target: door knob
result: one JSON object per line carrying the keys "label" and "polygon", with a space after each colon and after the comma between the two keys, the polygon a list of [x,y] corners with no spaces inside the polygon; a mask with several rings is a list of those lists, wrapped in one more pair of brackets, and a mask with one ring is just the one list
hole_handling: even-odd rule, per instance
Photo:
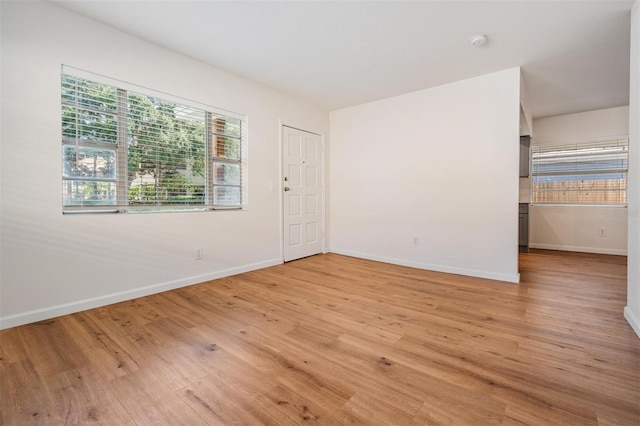
{"label": "door knob", "polygon": [[285,191],[290,191],[290,188],[288,187],[284,187],[284,191],[287,192]]}

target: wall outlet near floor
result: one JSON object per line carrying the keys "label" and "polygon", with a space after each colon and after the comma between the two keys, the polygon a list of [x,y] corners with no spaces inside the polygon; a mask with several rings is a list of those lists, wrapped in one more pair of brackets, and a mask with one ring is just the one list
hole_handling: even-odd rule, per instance
{"label": "wall outlet near floor", "polygon": [[605,228],[600,228],[599,232],[599,236],[602,237],[606,237],[607,235],[607,229]]}
{"label": "wall outlet near floor", "polygon": [[195,260],[202,260],[203,258],[203,252],[202,248],[197,248],[195,251],[195,257],[194,255]]}
{"label": "wall outlet near floor", "polygon": [[414,245],[419,245],[419,239],[418,237],[414,237],[413,242]]}

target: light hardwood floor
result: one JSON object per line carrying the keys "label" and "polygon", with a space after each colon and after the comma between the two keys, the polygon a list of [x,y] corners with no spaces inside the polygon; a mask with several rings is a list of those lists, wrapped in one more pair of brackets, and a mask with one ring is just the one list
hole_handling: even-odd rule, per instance
{"label": "light hardwood floor", "polygon": [[38,424],[170,425],[228,424],[251,425],[263,424],[494,425],[640,425],[640,340],[622,317],[626,290],[626,257],[540,251],[519,255],[523,282],[519,285],[413,269],[330,254],[317,256],[253,272],[7,330],[0,333],[0,423],[7,425]]}

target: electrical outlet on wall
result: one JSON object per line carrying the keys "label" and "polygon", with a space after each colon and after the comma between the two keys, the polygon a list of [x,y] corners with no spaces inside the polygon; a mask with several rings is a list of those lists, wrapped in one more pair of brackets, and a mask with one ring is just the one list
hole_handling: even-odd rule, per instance
{"label": "electrical outlet on wall", "polygon": [[195,251],[195,257],[194,255],[195,260],[202,260],[203,258],[203,252],[202,248],[197,248]]}
{"label": "electrical outlet on wall", "polygon": [[600,228],[599,232],[599,236],[602,237],[606,237],[607,235],[607,229],[605,228]]}

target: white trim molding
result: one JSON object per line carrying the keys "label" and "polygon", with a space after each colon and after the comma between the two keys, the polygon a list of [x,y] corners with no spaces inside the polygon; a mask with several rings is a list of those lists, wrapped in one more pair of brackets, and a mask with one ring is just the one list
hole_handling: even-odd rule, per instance
{"label": "white trim molding", "polygon": [[627,305],[624,309],[624,316],[638,337],[640,338],[640,319],[634,315],[634,314],[628,306]]}
{"label": "white trim molding", "polygon": [[222,270],[206,274],[189,277],[182,279],[148,286],[97,297],[30,311],[4,317],[0,317],[0,330],[53,318],[82,311],[142,297],[213,280],[281,264],[283,263],[281,259],[274,259]]}
{"label": "white trim molding", "polygon": [[501,274],[488,271],[432,264],[402,259],[392,258],[347,250],[337,249],[332,248],[330,251],[332,253],[375,261],[426,270],[454,274],[494,280],[518,284],[520,281],[520,274],[510,275],[512,274]]}
{"label": "white trim molding", "polygon": [[627,250],[586,247],[571,246],[559,245],[547,244],[529,243],[529,248],[540,249],[577,252],[590,253],[601,254],[618,255],[627,256]]}

